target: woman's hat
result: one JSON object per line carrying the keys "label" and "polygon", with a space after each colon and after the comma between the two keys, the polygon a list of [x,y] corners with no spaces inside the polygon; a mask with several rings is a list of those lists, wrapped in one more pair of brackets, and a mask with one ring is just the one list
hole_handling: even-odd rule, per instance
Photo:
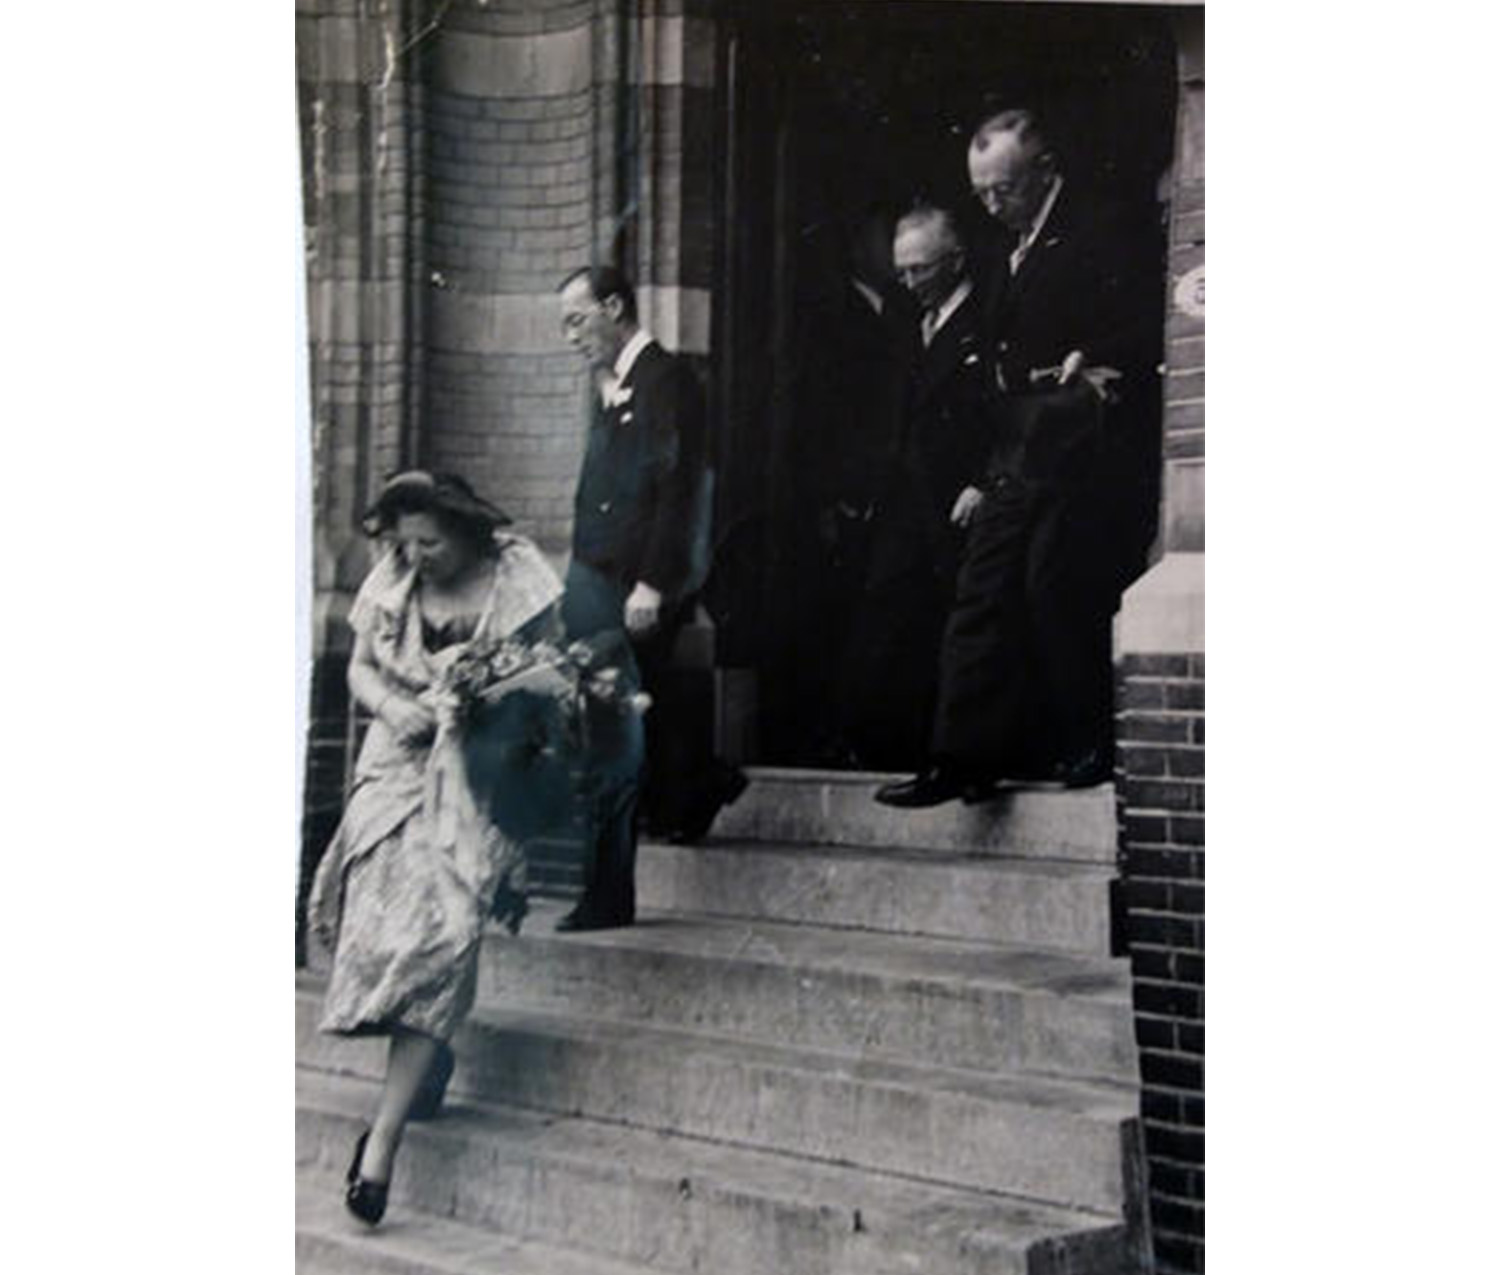
{"label": "woman's hat", "polygon": [[391,528],[400,513],[435,512],[448,514],[462,521],[494,528],[508,525],[513,521],[506,513],[477,495],[466,481],[456,475],[409,469],[389,478],[376,501],[364,515],[363,525],[368,534],[374,535]]}

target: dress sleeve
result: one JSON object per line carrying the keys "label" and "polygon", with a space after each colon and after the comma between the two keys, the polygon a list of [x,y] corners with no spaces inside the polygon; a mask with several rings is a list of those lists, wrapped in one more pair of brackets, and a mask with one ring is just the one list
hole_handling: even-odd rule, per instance
{"label": "dress sleeve", "polygon": [[373,631],[378,615],[384,609],[391,590],[397,582],[398,574],[395,549],[387,549],[376,561],[362,583],[350,608],[347,621],[356,634],[368,638]]}
{"label": "dress sleeve", "polygon": [[495,578],[495,590],[490,613],[489,628],[495,636],[503,638],[513,634],[552,606],[563,593],[562,585],[555,571],[536,545],[524,537],[503,534],[497,537],[500,549]]}

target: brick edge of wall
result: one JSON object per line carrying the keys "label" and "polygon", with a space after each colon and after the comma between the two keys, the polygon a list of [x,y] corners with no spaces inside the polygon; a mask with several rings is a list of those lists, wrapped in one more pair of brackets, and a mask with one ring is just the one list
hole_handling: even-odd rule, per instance
{"label": "brick edge of wall", "polygon": [[1116,785],[1119,831],[1119,877],[1116,913],[1116,949],[1131,960],[1135,1026],[1142,1077],[1141,1119],[1147,1163],[1147,1202],[1156,1271],[1163,1275],[1197,1275],[1204,1270],[1204,985],[1205,663],[1203,633],[1203,555],[1169,554],[1125,595],[1116,639]]}

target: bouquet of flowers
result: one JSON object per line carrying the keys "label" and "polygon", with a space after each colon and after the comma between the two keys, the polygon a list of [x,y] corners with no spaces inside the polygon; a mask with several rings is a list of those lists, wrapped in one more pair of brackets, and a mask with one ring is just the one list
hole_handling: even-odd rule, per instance
{"label": "bouquet of flowers", "polygon": [[462,725],[517,691],[550,696],[579,719],[588,700],[626,712],[645,713],[651,698],[642,691],[626,688],[618,668],[603,662],[609,651],[578,640],[563,648],[549,641],[524,641],[508,638],[469,642],[447,668],[440,685],[440,703],[453,722]]}
{"label": "bouquet of flowers", "polygon": [[520,841],[551,831],[567,821],[590,777],[591,726],[599,726],[599,714],[641,714],[651,705],[649,696],[632,686],[609,660],[609,648],[578,641],[566,646],[550,642],[508,639],[470,642],[445,670],[438,684],[437,702],[440,719],[460,734],[470,784],[487,804],[495,824]]}

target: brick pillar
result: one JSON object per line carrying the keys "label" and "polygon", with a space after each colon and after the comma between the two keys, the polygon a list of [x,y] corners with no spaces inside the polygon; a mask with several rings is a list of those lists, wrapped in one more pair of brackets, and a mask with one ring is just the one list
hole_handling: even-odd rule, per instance
{"label": "brick pillar", "polygon": [[597,7],[595,0],[462,0],[449,9],[428,47],[428,152],[427,423],[421,455],[425,464],[464,473],[548,550],[561,554],[570,536],[572,483],[581,459],[586,410],[586,374],[558,331],[555,289],[562,275],[594,254]]}
{"label": "brick pillar", "polygon": [[1204,868],[1205,862],[1204,607],[1204,96],[1202,11],[1178,20],[1179,66],[1178,138],[1173,172],[1164,413],[1165,472],[1160,544],[1163,556],[1123,599],[1116,635],[1117,722],[1122,894],[1119,935],[1131,958],[1143,1087],[1142,1112],[1148,1167],[1150,1219],[1158,1273],[1204,1271]]}
{"label": "brick pillar", "polygon": [[358,522],[382,476],[410,460],[421,373],[415,356],[421,328],[411,283],[419,268],[419,222],[413,198],[421,190],[417,141],[421,136],[422,93],[408,58],[397,55],[410,17],[407,3],[391,0],[373,18],[357,0],[298,0],[296,20],[297,77],[307,275],[314,570],[311,701],[298,916],[299,954],[307,879],[340,813],[352,743],[344,676],[348,649],[347,608],[368,564],[368,548]]}

